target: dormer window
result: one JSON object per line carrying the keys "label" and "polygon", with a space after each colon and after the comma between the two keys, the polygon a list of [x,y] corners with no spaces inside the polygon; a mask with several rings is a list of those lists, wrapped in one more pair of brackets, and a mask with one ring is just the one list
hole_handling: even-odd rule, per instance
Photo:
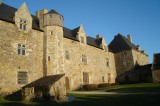
{"label": "dormer window", "polygon": [[20,19],[20,29],[25,31],[26,29],[27,24],[27,20],[24,19]]}
{"label": "dormer window", "polygon": [[80,42],[84,44],[84,37],[82,35],[80,38]]}

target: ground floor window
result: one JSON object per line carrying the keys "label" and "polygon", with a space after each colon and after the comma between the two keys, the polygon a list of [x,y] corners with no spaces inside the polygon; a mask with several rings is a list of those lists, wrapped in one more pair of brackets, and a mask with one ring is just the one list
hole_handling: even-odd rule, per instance
{"label": "ground floor window", "polygon": [[88,84],[89,82],[89,74],[87,72],[83,72],[83,84]]}
{"label": "ground floor window", "polygon": [[20,84],[27,84],[28,82],[28,73],[26,72],[18,72],[17,79],[17,83]]}
{"label": "ground floor window", "polygon": [[103,75],[102,78],[102,83],[105,83],[105,79]]}
{"label": "ground floor window", "polygon": [[108,83],[111,83],[111,73],[106,74],[108,75]]}

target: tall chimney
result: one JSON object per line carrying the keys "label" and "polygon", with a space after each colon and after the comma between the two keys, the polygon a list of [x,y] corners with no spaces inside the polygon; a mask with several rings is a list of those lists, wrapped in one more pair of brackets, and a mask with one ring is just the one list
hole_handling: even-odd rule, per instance
{"label": "tall chimney", "polygon": [[129,33],[127,36],[129,41],[132,43],[132,37]]}

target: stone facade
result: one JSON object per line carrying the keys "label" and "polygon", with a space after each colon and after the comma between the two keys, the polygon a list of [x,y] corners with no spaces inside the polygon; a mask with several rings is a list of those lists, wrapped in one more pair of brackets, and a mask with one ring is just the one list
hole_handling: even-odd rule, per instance
{"label": "stone facade", "polygon": [[[55,89],[59,89],[61,91],[59,95],[63,98],[66,94],[66,91],[74,90],[82,88],[82,85],[87,84],[114,83],[117,76],[117,74],[123,73],[124,71],[132,69],[135,65],[135,60],[139,63],[148,64],[148,59],[147,55],[133,49],[117,53],[113,53],[108,49],[108,45],[103,37],[99,35],[95,38],[87,36],[83,27],[82,24],[77,28],[72,30],[68,29],[63,26],[63,16],[53,10],[49,11],[45,9],[41,10],[36,13],[36,16],[30,15],[27,7],[25,3],[17,10],[13,8],[2,3],[0,7],[7,8],[5,13],[11,14],[10,19],[4,17],[0,17],[0,54],[0,82],[0,92],[13,92],[20,89],[24,86],[33,82],[38,79],[52,75],[64,74],[64,77],[52,84],[49,91],[51,96],[56,95]],[[33,98],[36,91],[34,85],[33,87],[23,88],[23,95],[25,100],[29,100]],[[10,11],[9,8],[12,9],[15,11]]]}
{"label": "stone facade", "polygon": [[131,50],[126,50],[121,52],[115,53],[116,66],[117,74],[118,75],[119,75],[127,71],[133,70],[134,69],[136,65],[142,65],[140,66],[148,64],[148,56],[140,51],[133,49]]}

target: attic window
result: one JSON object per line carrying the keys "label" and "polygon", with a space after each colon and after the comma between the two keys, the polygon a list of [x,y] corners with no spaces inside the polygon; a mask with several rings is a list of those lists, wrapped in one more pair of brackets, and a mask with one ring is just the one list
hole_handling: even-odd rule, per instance
{"label": "attic window", "polygon": [[27,24],[27,20],[24,19],[20,19],[20,29],[25,31],[26,29]]}
{"label": "attic window", "polygon": [[52,18],[52,15],[50,15],[50,18]]}
{"label": "attic window", "polygon": [[84,37],[82,35],[80,38],[80,42],[84,44]]}
{"label": "attic window", "polygon": [[107,52],[108,51],[107,46],[104,46],[104,51]]}

